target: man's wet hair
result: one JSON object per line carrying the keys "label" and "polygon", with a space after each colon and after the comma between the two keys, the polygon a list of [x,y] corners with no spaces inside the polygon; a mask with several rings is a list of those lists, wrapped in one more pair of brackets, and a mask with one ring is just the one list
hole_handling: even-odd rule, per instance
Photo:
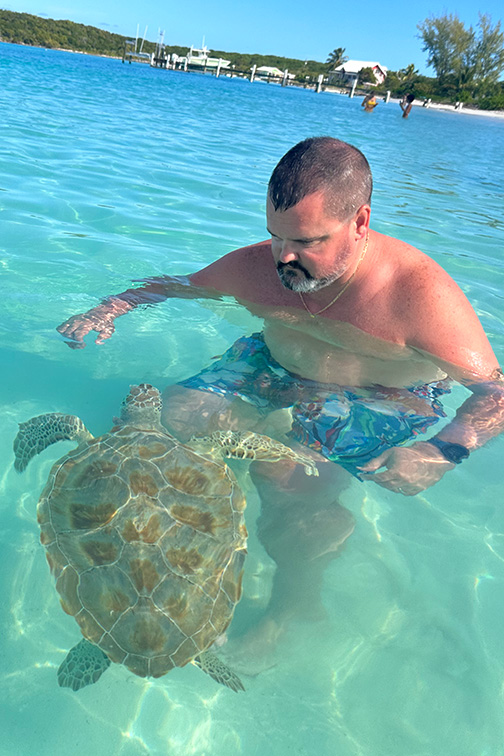
{"label": "man's wet hair", "polygon": [[372,190],[372,177],[370,167],[366,158],[358,149],[347,143],[331,137],[313,137],[296,144],[281,159],[273,171],[268,187],[268,196],[276,210],[284,211],[298,204],[304,197],[322,190],[326,196],[326,211],[341,221],[351,218],[362,205],[370,203]]}

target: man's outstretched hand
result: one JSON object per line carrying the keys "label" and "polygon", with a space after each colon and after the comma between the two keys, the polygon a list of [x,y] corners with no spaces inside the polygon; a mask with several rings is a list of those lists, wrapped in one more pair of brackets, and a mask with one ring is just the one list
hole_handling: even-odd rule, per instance
{"label": "man's outstretched hand", "polygon": [[[361,479],[373,481],[379,485],[392,491],[408,496],[413,496],[430,487],[440,480],[446,472],[454,468],[454,464],[445,459],[439,450],[431,444],[424,442],[418,442],[409,447],[393,447],[359,468],[362,472],[360,475]],[[375,472],[383,467],[387,467],[385,471]]]}
{"label": "man's outstretched hand", "polygon": [[81,349],[85,347],[84,338],[91,330],[99,333],[94,343],[99,344],[111,337],[115,330],[114,322],[115,318],[129,311],[133,307],[123,300],[112,300],[112,301],[99,305],[85,313],[79,314],[71,317],[60,325],[56,329],[66,340],[68,346],[73,349]]}

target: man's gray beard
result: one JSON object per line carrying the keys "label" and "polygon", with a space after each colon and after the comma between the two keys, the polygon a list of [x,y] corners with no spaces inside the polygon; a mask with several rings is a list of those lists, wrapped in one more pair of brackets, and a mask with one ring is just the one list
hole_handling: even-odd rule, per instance
{"label": "man's gray beard", "polygon": [[295,292],[305,294],[314,293],[334,283],[340,276],[335,275],[318,279],[314,278],[299,278],[296,274],[292,275],[287,269],[279,269],[277,266],[277,272],[281,282],[285,288]]}

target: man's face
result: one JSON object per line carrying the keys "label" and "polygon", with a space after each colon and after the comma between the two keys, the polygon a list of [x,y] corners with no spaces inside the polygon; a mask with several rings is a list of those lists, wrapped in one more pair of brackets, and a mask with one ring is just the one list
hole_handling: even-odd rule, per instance
{"label": "man's face", "polygon": [[317,291],[331,284],[341,277],[347,269],[352,253],[352,247],[350,243],[350,229],[351,221],[341,222],[326,212],[323,192],[317,192],[303,198],[298,204],[285,211],[276,211],[268,198],[267,205],[267,227],[272,239],[272,252],[280,279],[284,287],[296,292],[307,293]]}

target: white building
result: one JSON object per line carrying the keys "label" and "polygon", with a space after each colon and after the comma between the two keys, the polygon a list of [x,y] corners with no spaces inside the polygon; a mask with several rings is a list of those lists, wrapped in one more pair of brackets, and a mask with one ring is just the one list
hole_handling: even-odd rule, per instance
{"label": "white building", "polygon": [[387,74],[388,68],[375,61],[349,60],[329,73],[329,82],[334,83],[339,80],[342,83],[351,84],[357,79],[360,72],[363,68],[372,68],[376,80],[376,84],[381,84],[385,79]]}

